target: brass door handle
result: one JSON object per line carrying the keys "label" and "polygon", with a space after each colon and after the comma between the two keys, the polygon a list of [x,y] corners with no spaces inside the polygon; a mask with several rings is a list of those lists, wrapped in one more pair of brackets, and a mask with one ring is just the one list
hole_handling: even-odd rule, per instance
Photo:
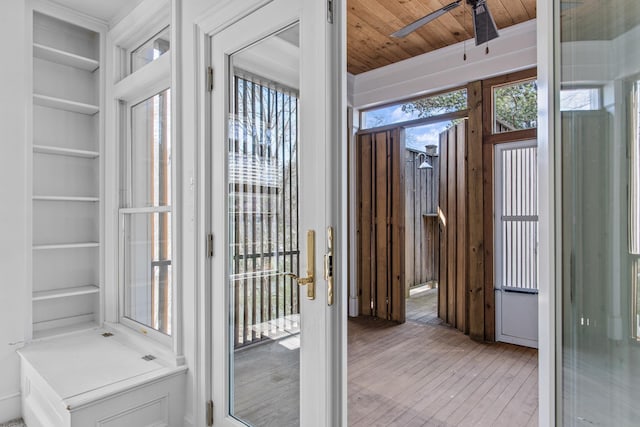
{"label": "brass door handle", "polygon": [[311,300],[315,300],[315,278],[314,274],[315,268],[315,234],[314,230],[308,230],[307,235],[307,277],[300,277],[294,273],[290,272],[281,273],[286,277],[292,277],[300,286],[307,285],[307,298]]}

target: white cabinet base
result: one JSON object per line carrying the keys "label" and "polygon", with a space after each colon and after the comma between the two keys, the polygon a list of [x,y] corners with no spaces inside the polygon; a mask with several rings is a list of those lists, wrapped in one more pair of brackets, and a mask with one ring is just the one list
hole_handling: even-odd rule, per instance
{"label": "white cabinet base", "polygon": [[144,360],[145,353],[127,346],[115,336],[103,337],[104,330],[99,329],[32,343],[20,350],[23,418],[29,427],[140,427],[181,426],[184,413],[184,392],[186,367],[171,366],[158,359]]}

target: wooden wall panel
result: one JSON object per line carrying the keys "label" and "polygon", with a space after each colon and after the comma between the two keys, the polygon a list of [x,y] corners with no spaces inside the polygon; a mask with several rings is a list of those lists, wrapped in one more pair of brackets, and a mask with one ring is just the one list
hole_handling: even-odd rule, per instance
{"label": "wooden wall panel", "polygon": [[488,237],[491,242],[494,237],[485,235],[485,227],[483,157],[483,115],[482,86],[481,82],[472,82],[468,88],[468,100],[470,108],[467,145],[467,180],[468,186],[467,190],[468,216],[468,251],[469,321],[469,334],[472,339],[480,341],[485,340],[485,246]]}
{"label": "wooden wall panel", "polygon": [[405,322],[405,236],[405,200],[404,187],[405,183],[404,150],[398,129],[358,134],[358,145],[357,189],[359,200],[357,212],[358,254],[358,291],[360,302],[360,315],[369,315],[399,322]]}
{"label": "wooden wall panel", "polygon": [[390,229],[390,242],[389,247],[392,266],[390,270],[389,291],[390,300],[389,305],[392,319],[404,322],[405,318],[405,213],[405,178],[406,166],[405,159],[404,130],[399,130],[391,133],[391,138],[388,144],[388,151],[391,161],[388,162],[389,172],[389,181],[390,186],[389,199],[392,203],[389,207]]}
{"label": "wooden wall panel", "polygon": [[387,318],[387,303],[389,272],[387,261],[388,259],[388,229],[387,231],[388,217],[387,206],[388,198],[387,147],[388,132],[376,134],[374,146],[375,152],[375,172],[373,176],[375,181],[375,188],[374,192],[375,200],[375,260],[376,282],[374,298],[376,310],[376,316],[383,318]]}
{"label": "wooden wall panel", "polygon": [[468,297],[467,288],[468,284],[467,269],[467,235],[468,231],[467,222],[467,181],[467,134],[466,121],[455,127],[456,175],[456,223],[457,227],[456,234],[456,278],[455,293],[456,297],[455,306],[455,323],[457,328],[466,333],[468,332],[467,320],[468,314]]}
{"label": "wooden wall panel", "polygon": [[438,294],[438,314],[440,318],[446,321],[447,317],[448,285],[449,280],[447,267],[448,263],[448,227],[447,223],[448,213],[448,205],[446,202],[448,198],[448,162],[447,139],[448,133],[445,132],[440,135],[439,182],[439,199],[438,214],[440,235],[439,279]]}
{"label": "wooden wall panel", "polygon": [[[482,132],[480,127],[469,128],[469,121],[466,120],[440,135],[440,157],[439,220],[441,232],[440,251],[439,317],[449,324],[466,333],[478,334],[483,339],[485,326],[483,317],[478,318],[478,313],[484,313],[484,299],[471,297],[471,289],[483,288],[484,280],[484,272],[482,265],[484,255],[478,248],[483,248],[482,181],[482,140],[475,137]],[[474,135],[470,133],[474,129]]]}
{"label": "wooden wall panel", "polygon": [[457,211],[456,207],[457,199],[456,177],[458,160],[456,156],[456,129],[453,127],[448,130],[446,147],[447,155],[447,175],[446,179],[447,191],[447,197],[445,201],[447,205],[447,261],[447,315],[445,319],[447,323],[455,326],[456,322],[455,309],[456,311],[456,288],[457,278],[456,274],[457,254]]}
{"label": "wooden wall panel", "polygon": [[372,136],[369,134],[360,136],[357,151],[358,155],[357,160],[357,184],[359,199],[359,207],[357,215],[358,219],[357,223],[358,253],[357,257],[358,263],[359,303],[360,307],[359,312],[363,315],[372,315],[372,306],[371,308],[373,277],[372,273],[374,264],[372,257],[372,232],[373,228],[372,219],[372,191],[373,187],[371,178],[372,174]]}

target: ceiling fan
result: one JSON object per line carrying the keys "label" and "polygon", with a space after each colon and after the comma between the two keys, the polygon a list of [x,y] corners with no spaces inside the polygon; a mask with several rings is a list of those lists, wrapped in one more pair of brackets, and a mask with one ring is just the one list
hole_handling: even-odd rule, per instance
{"label": "ceiling fan", "polygon": [[[485,0],[465,0],[473,8],[474,28],[476,46],[499,37],[495,22],[488,8]],[[440,9],[428,14],[390,35],[399,39],[405,37],[422,26],[434,20],[457,7],[461,4],[463,0],[456,0]]]}

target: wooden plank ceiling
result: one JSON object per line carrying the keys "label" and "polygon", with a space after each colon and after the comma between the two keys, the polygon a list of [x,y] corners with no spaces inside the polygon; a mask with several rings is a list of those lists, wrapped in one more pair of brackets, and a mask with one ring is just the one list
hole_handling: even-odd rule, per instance
{"label": "wooden plank ceiling", "polygon": [[[452,2],[454,0],[347,0],[347,64],[348,72],[358,74],[473,38],[473,24],[470,7],[465,2],[459,7],[422,27],[405,38],[399,39],[390,38],[390,34],[410,23]],[[536,17],[536,0],[486,0],[499,29],[523,22]],[[470,39],[471,47],[475,42]]]}

